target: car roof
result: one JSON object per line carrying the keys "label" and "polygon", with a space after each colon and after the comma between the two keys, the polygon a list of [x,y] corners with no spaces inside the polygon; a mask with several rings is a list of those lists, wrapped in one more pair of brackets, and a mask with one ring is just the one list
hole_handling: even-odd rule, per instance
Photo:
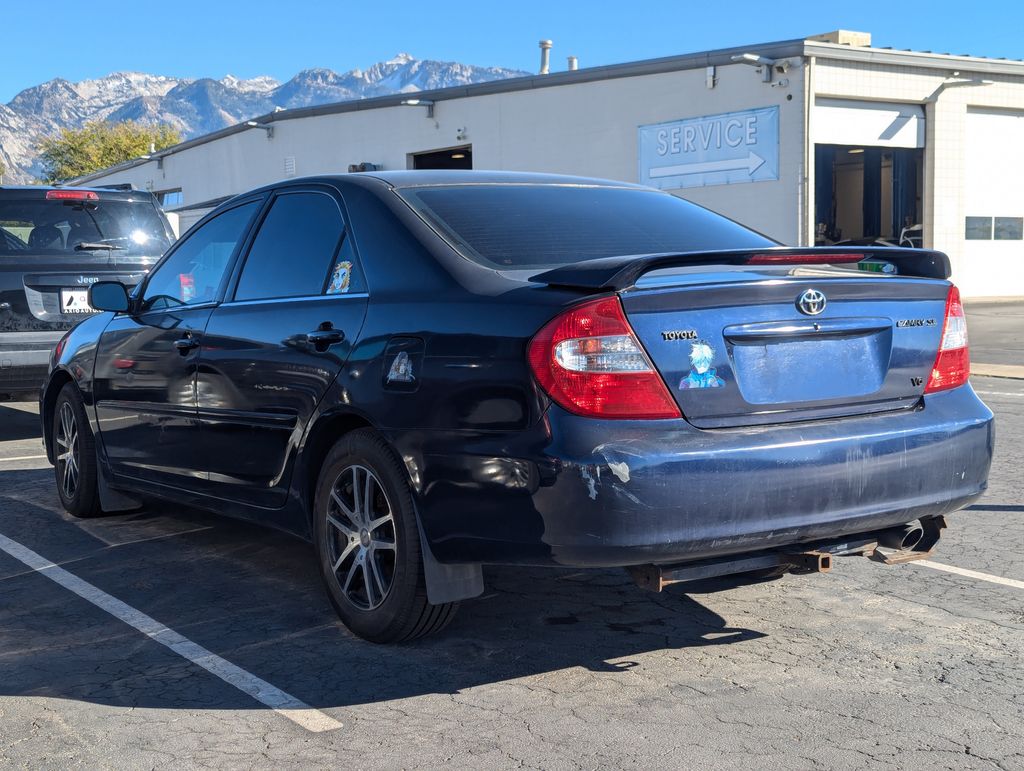
{"label": "car roof", "polygon": [[231,200],[247,195],[295,185],[320,183],[337,184],[358,184],[362,186],[373,186],[381,184],[397,189],[424,186],[465,185],[480,184],[591,186],[623,188],[648,189],[640,185],[607,179],[543,173],[481,170],[388,170],[342,174],[320,175],[282,180],[235,196]]}
{"label": "car roof", "polygon": [[276,190],[307,185],[329,185],[343,191],[345,187],[353,185],[364,188],[375,188],[381,191],[433,186],[477,185],[528,185],[579,186],[652,190],[642,185],[607,179],[545,173],[481,170],[394,170],[390,171],[358,172],[343,174],[323,174],[279,180],[220,200],[211,214],[229,208],[238,202],[254,196],[265,195]]}
{"label": "car roof", "polygon": [[560,185],[577,185],[611,187],[640,187],[630,183],[599,178],[528,172],[478,170],[396,170],[394,171],[377,171],[360,173],[359,176],[369,176],[384,181],[396,188],[427,185],[505,184]]}

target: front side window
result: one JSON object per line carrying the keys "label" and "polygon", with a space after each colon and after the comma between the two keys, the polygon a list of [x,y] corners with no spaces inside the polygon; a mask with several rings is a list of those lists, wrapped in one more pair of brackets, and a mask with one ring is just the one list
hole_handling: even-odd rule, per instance
{"label": "front side window", "polygon": [[260,206],[260,201],[253,201],[226,211],[192,232],[169,257],[165,262],[155,269],[146,285],[142,302],[142,312],[182,306],[202,304],[216,300],[220,286],[235,248],[244,235],[252,218]]}
{"label": "front side window", "polygon": [[343,286],[351,286],[351,261],[347,278],[344,270],[338,271],[335,261],[344,232],[344,224],[339,208],[333,199],[324,193],[284,193],[275,199],[253,242],[241,273],[235,295],[237,301],[319,295],[324,292],[330,270],[334,293],[341,292]]}

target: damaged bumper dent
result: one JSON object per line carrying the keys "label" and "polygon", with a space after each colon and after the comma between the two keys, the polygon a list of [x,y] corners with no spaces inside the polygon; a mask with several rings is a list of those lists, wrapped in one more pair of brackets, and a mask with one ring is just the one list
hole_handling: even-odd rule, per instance
{"label": "damaged bumper dent", "polygon": [[461,440],[461,453],[456,438],[424,437],[418,452],[424,484],[417,494],[428,538],[439,560],[600,567],[670,564],[768,550],[874,532],[948,514],[975,500],[986,488],[994,440],[993,415],[968,386],[928,396],[920,409],[807,423],[710,430],[696,429],[684,420],[606,421],[577,417],[552,406],[545,423],[531,432]]}

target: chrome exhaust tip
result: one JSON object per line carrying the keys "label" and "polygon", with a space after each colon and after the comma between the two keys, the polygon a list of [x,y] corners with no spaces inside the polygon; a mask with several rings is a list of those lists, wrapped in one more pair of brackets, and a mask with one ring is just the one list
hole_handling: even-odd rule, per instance
{"label": "chrome exhaust tip", "polygon": [[910,551],[916,548],[924,536],[924,530],[919,522],[914,522],[895,527],[881,531],[878,536],[878,541],[881,546],[902,551]]}

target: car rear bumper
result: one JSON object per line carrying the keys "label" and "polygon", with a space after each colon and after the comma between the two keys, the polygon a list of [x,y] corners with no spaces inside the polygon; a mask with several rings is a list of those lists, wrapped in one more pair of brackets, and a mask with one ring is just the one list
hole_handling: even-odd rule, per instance
{"label": "car rear bumper", "polygon": [[739,553],[862,532],[954,511],[978,497],[986,488],[994,441],[993,415],[968,385],[951,391],[928,396],[919,408],[862,417],[740,429],[699,430],[684,421],[604,421],[575,417],[553,406],[537,432],[509,440],[509,435],[468,438],[421,436],[401,453],[413,467],[423,524],[436,556],[442,561],[607,566],[676,562]]}
{"label": "car rear bumper", "polygon": [[0,392],[6,393],[30,391],[38,391],[45,381],[52,351],[64,332],[3,333],[0,337]]}

